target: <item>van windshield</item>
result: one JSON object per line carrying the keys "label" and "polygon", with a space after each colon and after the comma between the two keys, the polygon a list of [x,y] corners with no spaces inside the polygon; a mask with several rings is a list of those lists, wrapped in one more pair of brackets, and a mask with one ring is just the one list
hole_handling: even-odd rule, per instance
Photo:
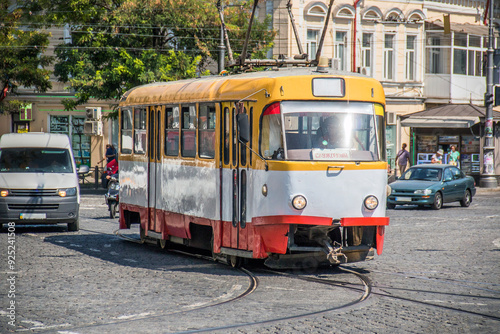
{"label": "van windshield", "polygon": [[68,150],[55,148],[4,148],[0,150],[0,172],[5,173],[73,173],[73,168]]}

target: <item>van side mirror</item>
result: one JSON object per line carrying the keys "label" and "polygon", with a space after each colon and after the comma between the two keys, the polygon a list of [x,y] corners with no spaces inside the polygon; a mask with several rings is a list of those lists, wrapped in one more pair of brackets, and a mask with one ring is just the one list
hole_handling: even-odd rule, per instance
{"label": "van side mirror", "polygon": [[240,141],[246,144],[249,140],[249,124],[248,115],[243,113],[238,113],[237,116],[238,132]]}

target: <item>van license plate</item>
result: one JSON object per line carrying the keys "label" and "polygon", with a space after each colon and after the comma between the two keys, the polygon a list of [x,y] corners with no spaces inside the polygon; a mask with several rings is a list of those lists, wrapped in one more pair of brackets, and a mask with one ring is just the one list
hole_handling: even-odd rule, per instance
{"label": "van license plate", "polygon": [[21,213],[20,215],[20,219],[46,219],[46,214],[44,213]]}

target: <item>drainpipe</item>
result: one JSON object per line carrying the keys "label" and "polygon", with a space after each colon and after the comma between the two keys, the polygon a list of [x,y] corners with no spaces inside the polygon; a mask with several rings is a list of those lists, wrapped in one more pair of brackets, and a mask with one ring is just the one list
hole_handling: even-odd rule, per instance
{"label": "drainpipe", "polygon": [[354,17],[353,37],[352,62],[352,72],[356,72],[356,52],[357,24],[357,7],[358,3],[362,0],[355,0],[353,5],[355,10]]}

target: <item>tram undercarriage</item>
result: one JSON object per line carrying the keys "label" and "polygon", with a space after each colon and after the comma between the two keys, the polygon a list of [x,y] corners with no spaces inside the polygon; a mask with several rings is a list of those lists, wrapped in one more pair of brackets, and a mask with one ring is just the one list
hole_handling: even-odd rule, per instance
{"label": "tram undercarriage", "polygon": [[290,225],[290,230],[288,234],[288,252],[285,254],[273,254],[265,260],[265,265],[274,269],[285,269],[317,267],[323,265],[337,265],[343,263],[363,261],[374,259],[374,254],[376,227],[370,226],[342,227],[338,221],[329,226]]}

